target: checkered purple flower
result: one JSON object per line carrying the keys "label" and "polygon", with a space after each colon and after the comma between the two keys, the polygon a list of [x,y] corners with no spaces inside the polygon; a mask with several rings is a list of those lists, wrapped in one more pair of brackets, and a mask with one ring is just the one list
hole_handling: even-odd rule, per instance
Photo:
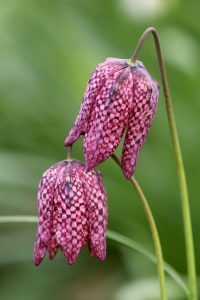
{"label": "checkered purple flower", "polygon": [[126,178],[130,178],[135,170],[137,157],[152,123],[156,110],[159,92],[158,84],[152,78],[142,63],[138,61],[133,65],[130,60],[109,58],[103,63],[98,65],[90,77],[80,110],[78,116],[74,125],[65,141],[65,146],[70,146],[77,140],[80,135],[84,135],[84,150],[87,169],[90,170],[105,160],[112,155],[119,144],[126,129],[127,129],[123,148],[121,161],[123,172]]}
{"label": "checkered purple flower", "polygon": [[91,256],[97,256],[100,260],[104,260],[106,256],[106,239],[105,234],[107,226],[107,197],[103,182],[101,175],[98,171],[85,172],[85,164],[75,160],[71,161],[62,161],[51,167],[44,173],[39,184],[38,195],[38,204],[39,222],[34,251],[34,263],[39,266],[45,255],[47,250],[52,260],[56,254],[58,247],[62,250],[69,264],[74,264],[81,250],[88,241]]}

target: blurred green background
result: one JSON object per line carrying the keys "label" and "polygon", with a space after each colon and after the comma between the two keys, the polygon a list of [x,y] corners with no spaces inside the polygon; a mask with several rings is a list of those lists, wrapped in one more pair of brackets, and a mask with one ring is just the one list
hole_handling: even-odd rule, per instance
{"label": "blurred green background", "polygon": [[[166,64],[173,103],[183,151],[189,189],[198,272],[200,273],[199,251],[200,247],[200,223],[199,180],[200,124],[199,120],[200,104],[199,82],[200,78],[200,28],[199,17],[200,1],[156,0],[103,0],[99,1],[85,0],[64,1],[40,0],[0,0],[0,215],[37,215],[36,191],[39,179],[44,170],[52,164],[65,158],[66,150],[63,146],[64,139],[75,119],[89,77],[96,64],[111,56],[126,58],[130,57],[140,35],[147,26],[155,26],[159,32]],[[135,252],[125,249],[113,242],[107,241],[107,259],[103,264],[90,256],[86,246],[75,266],[68,266],[61,252],[52,263],[46,258],[38,269],[31,263],[36,229],[36,224],[0,224],[0,300],[68,300],[154,300],[159,299],[159,291],[156,275],[156,267],[145,258]],[[165,259],[171,264],[184,276],[186,275],[185,251],[179,192],[174,156],[168,129],[163,95],[161,90],[157,115],[139,158],[135,175],[148,198],[159,229]],[[129,183],[124,180],[118,168],[112,161],[108,160],[99,167],[103,174],[109,197],[109,228],[136,240],[146,247],[149,251],[153,251],[152,243],[147,222],[140,204]],[[160,82],[153,42],[150,36],[146,41],[139,58],[146,66],[155,78]],[[185,299],[181,290],[169,279],[168,288],[170,299]],[[82,159],[82,142],[79,141],[74,148],[74,156],[78,159]]]}

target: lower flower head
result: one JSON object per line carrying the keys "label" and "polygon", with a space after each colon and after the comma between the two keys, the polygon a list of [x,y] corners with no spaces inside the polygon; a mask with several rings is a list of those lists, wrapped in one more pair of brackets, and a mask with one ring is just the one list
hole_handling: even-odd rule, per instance
{"label": "lower flower head", "polygon": [[85,164],[74,160],[72,161],[62,161],[51,167],[44,173],[39,184],[38,195],[38,205],[39,221],[37,234],[35,243],[34,256],[35,265],[39,265],[43,259],[47,250],[51,259],[53,259],[59,247],[62,250],[69,264],[74,264],[80,252],[88,240],[90,252],[92,256],[97,256],[100,260],[104,260],[106,256],[106,238],[105,236],[107,224],[107,197],[102,178],[99,172],[94,171],[85,172]]}

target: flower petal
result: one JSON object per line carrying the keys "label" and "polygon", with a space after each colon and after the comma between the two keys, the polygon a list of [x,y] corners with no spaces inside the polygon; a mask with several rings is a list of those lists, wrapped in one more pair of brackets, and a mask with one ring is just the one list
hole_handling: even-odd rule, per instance
{"label": "flower petal", "polygon": [[60,174],[55,187],[55,195],[54,204],[56,207],[56,213],[54,217],[54,221],[56,241],[58,246],[60,247],[68,261],[69,265],[75,263],[77,257],[85,244],[87,240],[88,232],[88,226],[87,222],[88,216],[84,191],[82,180],[82,174],[80,170],[83,168],[81,164],[77,162],[73,161],[72,162],[68,162],[67,166],[61,170]]}
{"label": "flower petal", "polygon": [[53,234],[50,239],[50,240],[48,244],[48,248],[49,258],[52,259],[54,258],[56,254],[58,249],[58,245],[56,239],[55,234]]}
{"label": "flower petal", "polygon": [[138,154],[143,144],[152,122],[155,114],[159,93],[159,88],[157,83],[152,79],[147,71],[142,67],[137,67],[132,69],[133,77],[137,83],[133,90],[133,104],[132,111],[128,123],[128,127],[123,148],[121,161],[123,172],[126,178],[130,179],[135,169]]}
{"label": "flower petal", "polygon": [[126,66],[125,60],[116,59],[108,58],[105,62],[98,65],[93,72],[88,82],[86,90],[81,106],[80,110],[74,125],[71,130],[68,136],[65,140],[64,145],[68,146],[72,144],[77,140],[80,135],[85,133],[88,127],[88,124],[91,111],[96,98],[106,80],[116,72],[120,70]]}
{"label": "flower petal", "polygon": [[56,234],[56,229],[57,223],[56,219],[57,209],[57,203],[55,199],[56,195],[55,189],[58,181],[60,177],[61,171],[62,173],[63,168],[65,168],[68,163],[66,160],[62,162],[62,165],[61,165],[57,174],[55,184],[53,193],[52,210],[52,218],[51,233],[51,237],[48,244],[48,248],[49,258],[52,259],[54,258],[57,252],[59,246],[57,242],[55,232]]}
{"label": "flower petal", "polygon": [[87,168],[89,170],[90,170],[100,163],[108,158],[115,150],[120,142],[121,139],[128,121],[128,113],[131,106],[132,98],[132,85],[133,87],[131,68],[128,66],[120,71],[114,73],[104,84],[96,99],[95,107],[92,113],[90,120],[89,130],[86,134],[84,140],[84,150]]}
{"label": "flower petal", "polygon": [[100,260],[104,260],[106,256],[106,234],[108,214],[107,203],[107,196],[106,192],[101,175],[94,171],[93,172],[93,179],[90,174],[85,185],[86,186],[87,202],[88,200],[89,224],[89,244],[90,252],[92,256],[97,256]]}
{"label": "flower petal", "polygon": [[40,264],[46,252],[51,235],[52,216],[53,198],[53,193],[57,174],[63,162],[61,162],[49,168],[43,175],[39,184],[38,193],[38,215],[39,213],[38,229],[36,237],[34,252],[34,256],[33,258],[36,265]]}

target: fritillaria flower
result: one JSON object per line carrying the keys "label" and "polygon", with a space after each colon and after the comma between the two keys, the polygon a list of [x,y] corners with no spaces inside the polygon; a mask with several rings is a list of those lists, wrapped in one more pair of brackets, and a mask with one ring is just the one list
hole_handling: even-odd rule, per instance
{"label": "fritillaria flower", "polygon": [[74,160],[70,161],[62,161],[51,167],[44,173],[39,184],[38,195],[38,205],[39,219],[38,230],[35,243],[34,256],[34,263],[39,266],[45,255],[47,250],[50,258],[53,259],[59,247],[62,250],[69,264],[75,263],[77,257],[84,246],[88,241],[90,251],[92,256],[97,256],[100,260],[104,260],[106,255],[106,244],[105,235],[107,224],[107,197],[102,178],[99,172],[94,171],[85,172],[85,164]]}
{"label": "fritillaria flower", "polygon": [[80,135],[84,135],[84,151],[87,170],[90,170],[105,160],[112,155],[119,144],[126,129],[125,141],[123,146],[121,163],[124,175],[128,179],[131,177],[135,169],[138,154],[143,144],[152,122],[155,114],[159,92],[158,84],[152,78],[142,63],[138,60],[134,65],[130,60],[109,58],[105,62],[100,64],[96,67],[89,80],[80,110],[74,125],[65,141],[65,146],[70,146],[77,140]]}

